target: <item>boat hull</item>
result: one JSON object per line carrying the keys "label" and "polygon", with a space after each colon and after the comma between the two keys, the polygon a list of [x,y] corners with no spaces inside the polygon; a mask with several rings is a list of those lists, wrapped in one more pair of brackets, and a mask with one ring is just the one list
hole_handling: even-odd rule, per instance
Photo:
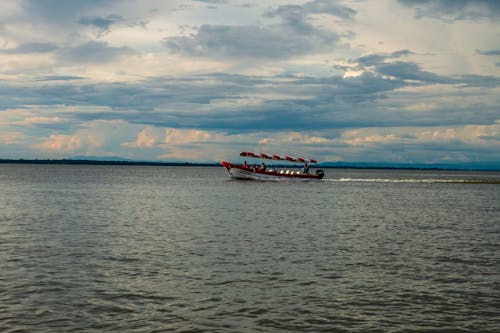
{"label": "boat hull", "polygon": [[252,180],[264,180],[278,181],[282,180],[305,181],[321,180],[324,175],[322,170],[318,170],[316,174],[307,174],[296,171],[282,170],[278,172],[270,171],[262,171],[254,170],[250,168],[246,168],[240,165],[228,162],[222,161],[222,165],[226,171],[229,177],[237,179]]}

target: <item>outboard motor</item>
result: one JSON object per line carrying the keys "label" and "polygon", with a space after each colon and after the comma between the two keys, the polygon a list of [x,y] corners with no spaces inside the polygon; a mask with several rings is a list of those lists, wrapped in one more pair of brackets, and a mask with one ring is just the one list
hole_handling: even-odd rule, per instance
{"label": "outboard motor", "polygon": [[324,176],[324,171],[322,170],[316,170],[315,174],[319,176],[319,177],[321,180]]}

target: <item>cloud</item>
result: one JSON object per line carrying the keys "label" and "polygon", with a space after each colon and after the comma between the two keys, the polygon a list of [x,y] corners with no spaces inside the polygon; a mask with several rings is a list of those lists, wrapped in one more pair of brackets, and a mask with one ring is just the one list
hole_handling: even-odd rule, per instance
{"label": "cloud", "polygon": [[58,52],[58,58],[62,61],[70,63],[87,64],[97,64],[110,62],[122,56],[135,53],[134,51],[128,47],[118,47],[110,46],[107,42],[89,41],[73,47],[69,47],[62,49]]}
{"label": "cloud", "polygon": [[[415,86],[415,80],[420,80],[420,85],[429,84],[435,85],[450,81],[457,85],[462,85],[461,91],[455,92],[470,99],[481,93],[470,89],[479,86],[493,90],[499,82],[499,78],[475,77],[440,78],[407,64],[381,64],[374,65],[375,71],[364,71],[361,75],[353,77],[332,76],[321,78],[285,75],[263,76],[228,75],[219,73],[179,77],[155,77],[132,83],[101,83],[54,81],[44,85],[25,86],[21,90],[18,86],[0,85],[0,108],[25,107],[29,105],[71,105],[75,110],[64,114],[73,122],[120,119],[142,126],[168,127],[184,129],[195,128],[208,131],[224,131],[229,133],[267,131],[301,131],[348,127],[385,126],[403,123],[418,125],[428,124],[432,121],[444,124],[463,124],[474,119],[484,124],[495,120],[494,101],[488,102],[482,96],[483,104],[475,104],[482,112],[473,112],[467,104],[453,104],[449,101],[431,104],[431,109],[415,112],[403,107],[412,105],[414,101],[431,100],[424,94],[407,92],[404,100],[391,102],[388,98],[403,88]],[[433,112],[439,112],[439,119],[432,116]]]}
{"label": "cloud", "polygon": [[165,131],[165,140],[164,140],[167,145],[182,145],[203,142],[210,140],[212,136],[209,132],[200,130],[185,129],[167,128]]}
{"label": "cloud", "polygon": [[500,50],[498,49],[494,50],[485,50],[487,51],[476,50],[477,53],[481,55],[492,56],[500,56]]}
{"label": "cloud", "polygon": [[226,4],[227,2],[227,0],[195,0],[195,1],[204,3],[213,4]]}
{"label": "cloud", "polygon": [[20,143],[23,140],[27,138],[27,137],[24,133],[20,132],[0,132],[0,142],[7,145],[12,145]]}
{"label": "cloud", "polygon": [[14,123],[24,126],[36,125],[41,124],[54,124],[61,123],[63,120],[59,117],[51,117],[38,116],[34,117],[28,117],[21,121]]}
{"label": "cloud", "polygon": [[326,14],[345,19],[351,19],[356,15],[356,11],[353,9],[340,4],[336,1],[320,0],[317,0],[308,2],[303,5],[283,5],[274,10],[268,12],[267,15],[271,17],[278,16],[291,24],[291,25],[302,26],[307,19],[308,16],[314,14]]}
{"label": "cloud", "polygon": [[127,142],[122,144],[123,146],[137,148],[150,148],[154,147],[159,143],[161,143],[162,135],[162,131],[156,128],[147,127],[138,132],[137,139],[133,142]]}
{"label": "cloud", "polygon": [[80,123],[76,130],[70,128],[65,132],[68,134],[63,134],[61,130],[53,131],[46,136],[42,138],[42,142],[31,146],[35,150],[53,154],[53,156],[67,156],[74,153],[101,156],[121,155],[128,158],[128,152],[120,150],[120,144],[123,142],[129,142],[133,134],[139,126],[132,125],[122,120],[95,120],[83,123]]}
{"label": "cloud", "polygon": [[68,152],[75,152],[81,147],[82,143],[79,137],[72,135],[65,135],[61,134],[59,135],[53,134],[46,140],[40,144],[34,146],[38,149],[45,151],[58,153],[63,152],[67,153]]}
{"label": "cloud", "polygon": [[[453,84],[470,87],[494,87],[500,84],[500,77],[488,75],[454,75],[448,76],[440,75],[428,71],[422,70],[421,66],[415,62],[395,60],[405,56],[413,55],[414,53],[408,50],[402,50],[387,54],[383,53],[379,54],[376,53],[362,56],[349,61],[352,65],[351,67],[347,66],[338,66],[338,69],[344,70],[348,73],[362,73],[369,71],[382,75],[399,79],[404,81],[416,81],[422,84]],[[411,84],[410,82],[404,84]]]}
{"label": "cloud", "polygon": [[73,1],[47,0],[21,0],[21,4],[24,9],[24,11],[30,15],[42,18],[46,22],[59,22],[65,20],[71,21],[77,17],[97,8],[102,9],[115,2],[111,0],[87,0],[83,1],[79,0]]}
{"label": "cloud", "polygon": [[500,77],[496,76],[475,75],[470,74],[466,75],[456,76],[456,82],[468,87],[487,87],[494,88],[500,86]]}
{"label": "cloud", "polygon": [[344,159],[361,161],[360,156],[371,161],[413,162],[417,161],[425,163],[437,163],[445,161],[464,161],[485,160],[496,161],[495,155],[500,146],[500,127],[496,125],[465,125],[467,126],[443,127],[439,126],[433,127],[398,127],[360,128],[352,130],[343,131],[339,137],[334,139],[331,145]]}
{"label": "cloud", "polygon": [[267,13],[265,17],[280,18],[280,23],[261,26],[247,25],[215,25],[203,24],[192,35],[170,37],[164,38],[164,44],[171,52],[200,57],[204,57],[244,59],[286,59],[313,53],[332,50],[340,39],[340,35],[336,32],[315,26],[310,19],[311,14],[326,14],[348,19],[353,17],[356,12],[349,8],[330,1],[317,0],[303,5],[289,5],[281,6]]}
{"label": "cloud", "polygon": [[495,0],[397,0],[402,4],[406,6],[415,8],[415,13],[417,18],[428,17],[436,18],[446,20],[476,20],[485,18],[494,19],[498,18],[500,15],[500,2]]}
{"label": "cloud", "polygon": [[391,144],[411,145],[420,144],[441,144],[446,143],[470,145],[474,145],[478,146],[491,144],[489,140],[496,141],[495,145],[500,146],[500,127],[497,123],[492,125],[470,125],[451,127],[444,127],[440,126],[432,127],[409,127],[405,128],[401,127],[381,128],[363,128],[352,130],[344,131],[338,140],[343,143],[358,146],[367,146]]}
{"label": "cloud", "polygon": [[251,58],[264,59],[287,58],[303,55],[316,51],[330,49],[339,38],[336,34],[316,33],[306,33],[298,34],[292,31],[286,26],[259,27],[255,26],[230,26],[202,25],[195,35],[179,37],[170,37],[165,39],[165,45],[171,52],[204,57]]}
{"label": "cloud", "polygon": [[123,21],[124,19],[123,17],[116,15],[109,15],[105,17],[83,17],[79,20],[79,24],[88,26],[92,26],[102,30],[107,30],[115,23]]}
{"label": "cloud", "polygon": [[179,1],[135,0],[104,1],[17,0],[0,4],[0,150],[2,156],[43,153],[49,156],[66,156],[75,152],[99,156],[121,156],[134,159],[171,158],[210,158],[233,149],[266,147],[273,151],[288,153],[307,151],[314,157],[349,159],[416,159],[439,158],[438,150],[468,157],[493,156],[499,134],[490,128],[498,119],[500,77],[498,70],[498,2],[476,1],[401,0],[380,2],[323,0],[281,1],[246,3],[221,0]]}
{"label": "cloud", "polygon": [[378,53],[370,54],[359,57],[353,61],[351,61],[363,66],[373,66],[378,65],[384,62],[389,59],[394,59],[414,54],[414,53],[409,50],[398,50],[400,51],[395,51],[391,53]]}
{"label": "cloud", "polygon": [[318,136],[314,136],[297,132],[292,132],[288,134],[287,134],[284,141],[288,143],[297,144],[309,145],[324,144],[329,144],[333,143],[333,141],[324,137]]}
{"label": "cloud", "polygon": [[54,51],[58,49],[57,45],[53,43],[43,42],[33,42],[29,43],[24,43],[19,45],[15,48],[9,49],[0,49],[0,53],[11,54],[23,54],[42,53],[46,53]]}
{"label": "cloud", "polygon": [[395,77],[401,79],[406,80],[410,80],[421,81],[429,83],[452,83],[457,82],[449,77],[444,77],[433,73],[421,70],[419,65],[415,63],[411,62],[407,62],[397,61],[398,62],[384,63],[379,64],[375,67],[377,72],[383,75],[387,75]]}
{"label": "cloud", "polygon": [[37,81],[67,81],[82,80],[86,77],[67,75],[49,75],[47,76],[43,76],[38,78]]}
{"label": "cloud", "polygon": [[156,141],[154,134],[150,133],[148,133],[152,131],[148,129],[143,129],[139,134],[135,143],[136,147],[152,147],[155,145]]}
{"label": "cloud", "polygon": [[[217,154],[217,146],[223,144],[228,144],[234,140],[219,132],[211,132],[195,129],[184,129],[169,127],[155,127],[150,126],[140,129],[134,142],[125,142],[121,144],[122,147],[133,148],[137,151],[144,152],[153,152],[157,159],[194,160],[199,160],[212,161],[214,158],[213,154]],[[200,145],[204,148],[200,150]]]}

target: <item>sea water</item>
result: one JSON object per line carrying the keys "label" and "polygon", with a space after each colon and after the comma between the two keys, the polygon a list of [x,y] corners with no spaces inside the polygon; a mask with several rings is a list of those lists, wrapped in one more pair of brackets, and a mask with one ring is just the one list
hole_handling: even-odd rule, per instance
{"label": "sea water", "polygon": [[0,164],[0,331],[5,332],[427,332],[500,332],[500,172],[326,169],[326,180],[319,182],[267,182],[230,180],[222,168],[131,166],[24,165]]}

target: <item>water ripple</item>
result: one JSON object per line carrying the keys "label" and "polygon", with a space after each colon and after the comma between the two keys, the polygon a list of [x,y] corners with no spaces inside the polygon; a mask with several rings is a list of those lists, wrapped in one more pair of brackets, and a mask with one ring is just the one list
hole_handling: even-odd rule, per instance
{"label": "water ripple", "polygon": [[327,181],[315,183],[296,183],[227,182],[221,169],[207,168],[56,166],[2,166],[0,186],[7,191],[0,195],[0,332],[431,332],[497,332],[500,325],[498,291],[500,287],[500,213],[498,174],[485,173],[359,170],[334,170]]}

